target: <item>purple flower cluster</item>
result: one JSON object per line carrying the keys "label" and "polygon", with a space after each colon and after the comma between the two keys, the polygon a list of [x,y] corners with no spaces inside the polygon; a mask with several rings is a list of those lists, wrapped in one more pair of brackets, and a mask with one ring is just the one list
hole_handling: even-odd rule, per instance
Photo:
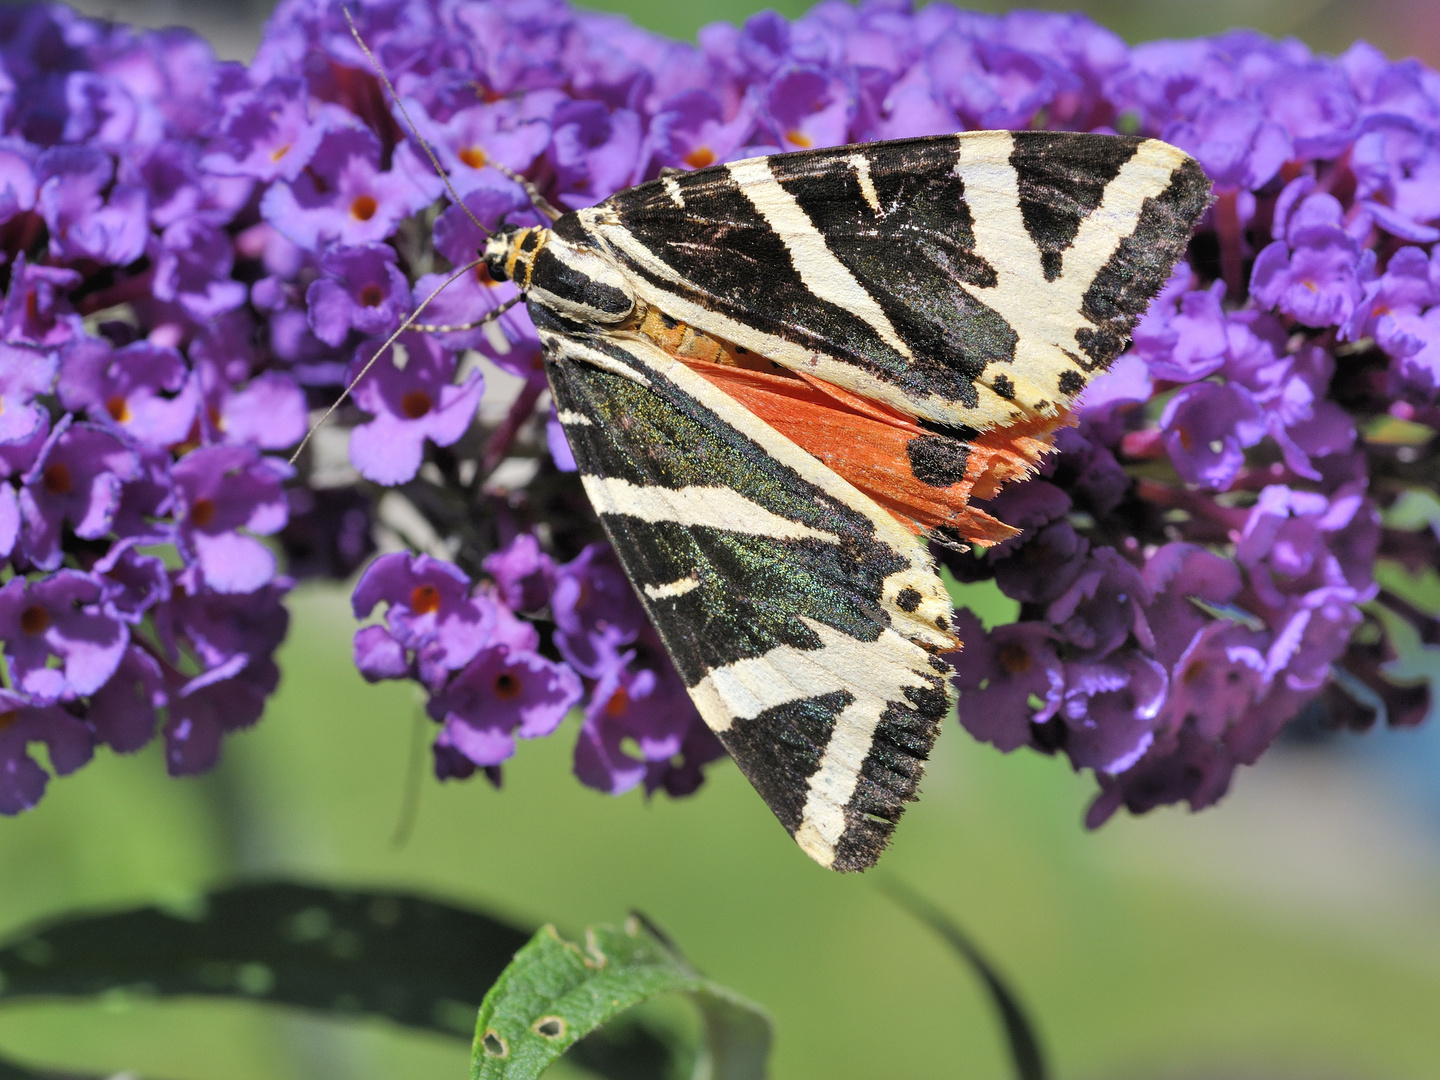
{"label": "purple flower cluster", "polygon": [[[1383,516],[1405,492],[1436,487],[1431,441],[1440,410],[1440,75],[1358,44],[1335,61],[1251,34],[1131,47],[1082,16],[1024,12],[993,16],[887,0],[823,3],[795,22],[771,13],[705,28],[692,46],[551,0],[371,0],[351,5],[359,31],[401,98],[390,100],[334,0],[283,0],[251,65],[223,64],[187,33],[139,34],[40,6],[0,11],[0,274],[7,283],[0,323],[0,622],[8,671],[0,724],[0,811],[33,805],[45,781],[26,746],[44,741],[57,772],[80,766],[98,742],[133,750],[163,726],[172,772],[195,772],[214,760],[222,733],[254,721],[278,676],[270,656],[284,633],[283,595],[296,576],[346,577],[386,543],[357,584],[355,657],[367,679],[411,679],[426,693],[439,777],[499,776],[518,738],[547,736],[578,706],[577,776],[599,790],[693,791],[721,749],[700,721],[590,513],[546,392],[537,335],[522,307],[474,327],[516,294],[471,264],[486,225],[539,222],[523,191],[490,163],[524,175],[555,205],[577,209],[658,174],[762,153],[977,128],[1125,131],[1161,136],[1197,155],[1218,196],[1189,253],[1112,372],[1093,384],[1041,476],[1003,491],[987,508],[1024,534],[977,556],[939,552],[961,581],[991,580],[1021,604],[1021,621],[989,631],[961,612],[961,722],[982,740],[1064,754],[1100,781],[1091,820],[1182,799],[1203,807],[1303,708],[1322,705],[1337,724],[1417,723],[1430,709],[1426,688],[1395,683],[1394,618],[1434,643],[1440,623],[1374,584],[1377,559],[1413,575],[1436,565],[1440,534]],[[292,471],[279,456],[354,378],[354,392]],[[448,280],[420,319],[447,329],[388,337]],[[454,206],[415,132],[432,147],[463,204]]]}
{"label": "purple flower cluster", "polygon": [[0,623],[6,681],[0,701],[0,813],[13,814],[36,804],[49,779],[30,751],[43,742],[54,771],[66,775],[89,760],[98,744],[129,753],[162,733],[168,769],[177,776],[205,770],[216,761],[224,734],[254,724],[279,679],[273,656],[288,624],[282,600],[292,581],[281,573],[273,538],[288,526],[290,466],[269,452],[292,444],[305,432],[306,404],[302,384],[259,350],[236,236],[257,193],[254,181],[204,170],[208,126],[239,69],[218,63],[206,43],[186,32],[140,33],[79,18],[60,6],[0,10],[0,271],[5,295],[0,320]]}
{"label": "purple flower cluster", "polygon": [[1362,43],[1332,61],[1295,44],[1236,32],[1214,40],[1142,44],[1104,84],[1114,126],[1160,136],[1195,154],[1216,184],[1216,199],[1189,254],[1137,329],[1132,349],[1082,397],[1078,427],[1061,432],[1043,475],[1000,494],[993,512],[1027,531],[977,558],[947,559],[963,580],[990,578],[1021,605],[1021,622],[986,633],[972,617],[964,619],[967,648],[956,657],[961,721],[971,733],[1006,750],[1028,745],[1094,771],[1101,789],[1087,817],[1096,826],[1123,805],[1135,813],[1182,799],[1197,810],[1224,795],[1236,765],[1253,763],[1302,709],[1316,705],[1331,725],[1414,724],[1429,714],[1428,687],[1391,681],[1397,649],[1386,639],[1385,618],[1407,618],[1426,642],[1437,637],[1436,619],[1375,584],[1376,558],[1394,553],[1411,573],[1437,565],[1435,541],[1382,526],[1382,510],[1409,488],[1435,489],[1432,438],[1440,393],[1440,262],[1431,263],[1440,206],[1424,176],[1440,176],[1440,77],[1413,61],[1393,64]]}

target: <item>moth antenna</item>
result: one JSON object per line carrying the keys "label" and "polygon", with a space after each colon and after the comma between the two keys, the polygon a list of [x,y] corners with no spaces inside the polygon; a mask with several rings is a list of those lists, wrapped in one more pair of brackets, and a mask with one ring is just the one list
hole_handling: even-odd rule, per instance
{"label": "moth antenna", "polygon": [[[387,339],[346,386],[339,397],[333,402],[318,421],[311,425],[304,437],[288,460],[293,465],[318,430],[350,395],[358,384],[390,346],[405,332],[415,327],[417,318],[440,293],[452,283],[482,263],[483,259],[477,259],[460,268],[432,291]],[[514,303],[517,297],[501,308],[491,313],[491,317],[496,317]]]}
{"label": "moth antenna", "polygon": [[412,323],[410,328],[418,331],[430,333],[441,333],[458,332],[478,328],[498,318],[517,304],[524,297],[517,294],[479,319],[463,324],[436,324]]}
{"label": "moth antenna", "polygon": [[410,132],[422,148],[438,175],[442,180],[452,199],[487,238],[493,234],[466,206],[431,147],[419,132],[408,111],[377,59],[358,33],[348,7],[342,6],[342,11],[353,38],[370,63],[397,106]]}
{"label": "moth antenna", "polygon": [[533,206],[552,221],[558,220],[564,213],[547,201],[535,185],[528,179],[496,161],[487,160],[486,164],[493,168],[512,181],[522,187]]}

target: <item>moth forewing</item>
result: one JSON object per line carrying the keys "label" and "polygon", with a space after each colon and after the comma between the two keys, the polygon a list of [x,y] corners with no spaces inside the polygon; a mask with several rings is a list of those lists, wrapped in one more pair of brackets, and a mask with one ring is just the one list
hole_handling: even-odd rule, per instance
{"label": "moth forewing", "polygon": [[1209,184],[1192,158],[1160,140],[1078,133],[970,132],[748,159],[640,185],[574,216],[587,233],[628,271],[638,299],[719,338],[927,420],[980,430],[1056,413],[1072,402],[1094,373],[1118,355],[1137,319],[1184,252],[1193,225],[1209,202]]}

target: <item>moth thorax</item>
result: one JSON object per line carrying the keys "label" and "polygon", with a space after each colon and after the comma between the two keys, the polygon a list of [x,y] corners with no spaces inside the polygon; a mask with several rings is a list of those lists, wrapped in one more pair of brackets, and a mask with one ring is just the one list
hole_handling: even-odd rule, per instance
{"label": "moth thorax", "polygon": [[[502,269],[527,295],[529,302],[538,303],[564,318],[583,323],[616,324],[628,320],[635,308],[636,300],[629,281],[616,264],[591,246],[575,243],[548,229],[526,229],[507,237]],[[498,237],[487,243],[487,264]],[[497,262],[502,260],[497,248]]]}

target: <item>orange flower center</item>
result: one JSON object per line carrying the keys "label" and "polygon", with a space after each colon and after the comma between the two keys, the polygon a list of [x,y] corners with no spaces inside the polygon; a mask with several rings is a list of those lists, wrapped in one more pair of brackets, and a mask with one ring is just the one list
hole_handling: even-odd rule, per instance
{"label": "orange flower center", "polygon": [[378,209],[378,202],[373,196],[366,194],[356,197],[352,202],[350,210],[353,217],[360,221],[367,221],[371,219]]}
{"label": "orange flower center", "polygon": [[707,146],[701,145],[684,156],[683,160],[693,168],[699,169],[712,165],[716,160],[716,154]]}
{"label": "orange flower center", "polygon": [[413,390],[406,393],[401,400],[401,411],[406,418],[414,420],[425,416],[433,406],[433,400],[427,392],[422,390]]}
{"label": "orange flower center", "polygon": [[62,462],[57,462],[46,466],[42,473],[42,482],[46,491],[53,495],[64,495],[71,492],[73,485],[72,477],[68,466]]}
{"label": "orange flower center", "polygon": [[287,143],[278,147],[271,151],[270,155],[272,162],[277,162],[287,154],[291,148],[291,144]]}
{"label": "orange flower center", "polygon": [[796,146],[803,148],[809,148],[814,145],[813,139],[798,129],[793,129],[786,133],[785,139]]}
{"label": "orange flower center", "polygon": [[502,672],[494,679],[494,694],[502,700],[511,700],[520,694],[522,688],[520,680],[508,672]]}
{"label": "orange flower center", "polygon": [[378,284],[366,284],[360,291],[359,297],[360,303],[364,306],[373,308],[378,306],[384,300],[384,293]]}
{"label": "orange flower center", "polygon": [[200,498],[193,503],[190,514],[190,520],[195,526],[203,528],[214,519],[216,512],[216,506],[213,500],[206,498]]}
{"label": "orange flower center", "polygon": [[107,400],[105,406],[107,413],[118,423],[128,423],[132,418],[132,414],[129,408],[127,400],[121,395],[116,394]]}
{"label": "orange flower center", "polygon": [[412,591],[410,601],[410,608],[416,615],[424,615],[434,613],[439,609],[441,600],[439,592],[432,584],[422,584],[415,587]]}
{"label": "orange flower center", "polygon": [[0,732],[2,732],[11,726],[19,720],[20,714],[18,710],[12,710],[0,714]]}
{"label": "orange flower center", "polygon": [[1001,664],[1007,672],[1013,675],[1023,674],[1029,670],[1032,664],[1032,658],[1029,652],[1024,646],[1017,643],[1012,643],[1006,645],[999,650],[999,659]]}
{"label": "orange flower center", "polygon": [[604,711],[608,717],[617,718],[625,714],[630,704],[630,698],[626,689],[622,687],[616,690],[607,702]]}
{"label": "orange flower center", "polygon": [[36,635],[43,633],[49,628],[51,621],[48,612],[42,605],[31,605],[20,614],[20,625],[25,634]]}
{"label": "orange flower center", "polygon": [[476,169],[482,168],[488,163],[488,158],[484,150],[477,146],[463,148],[458,154],[459,159],[466,165]]}

